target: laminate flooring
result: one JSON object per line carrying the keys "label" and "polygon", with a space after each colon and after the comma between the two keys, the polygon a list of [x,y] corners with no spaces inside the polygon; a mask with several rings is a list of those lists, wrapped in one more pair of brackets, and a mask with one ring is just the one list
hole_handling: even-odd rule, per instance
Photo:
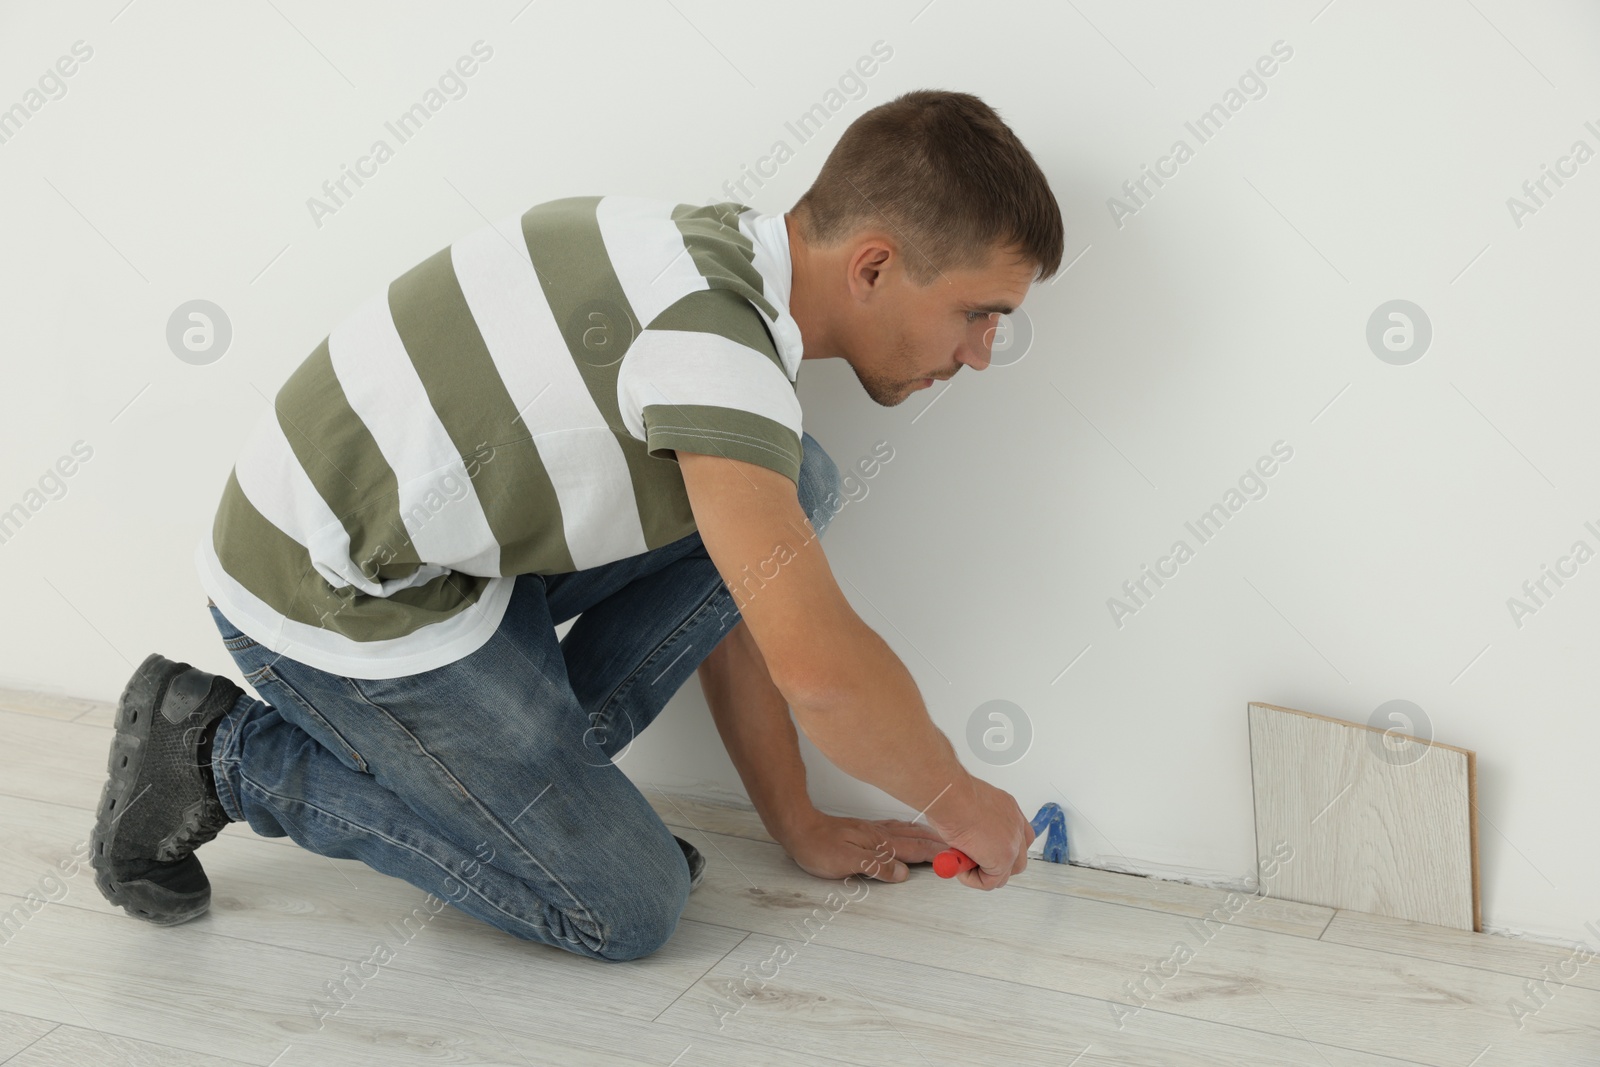
{"label": "laminate flooring", "polygon": [[[86,865],[62,880],[57,865],[85,852],[111,734],[111,705],[0,691],[0,1062],[8,1067],[423,1064],[548,1065],[1048,1064],[1054,1067],[1284,1067],[1600,1065],[1600,960],[1572,973],[1572,950],[1037,860],[999,892],[977,893],[916,867],[907,883],[852,888],[806,875],[769,839],[751,810],[646,790],[665,822],[704,853],[708,868],[669,944],[644,960],[610,965],[507,936],[448,907],[401,939],[394,932],[425,900],[423,891],[350,860],[329,859],[233,823],[200,852],[214,886],[210,914],[179,927],[154,928],[103,901]],[[329,982],[343,980],[348,996],[316,1007]],[[394,954],[371,974],[367,962],[382,939]]]}

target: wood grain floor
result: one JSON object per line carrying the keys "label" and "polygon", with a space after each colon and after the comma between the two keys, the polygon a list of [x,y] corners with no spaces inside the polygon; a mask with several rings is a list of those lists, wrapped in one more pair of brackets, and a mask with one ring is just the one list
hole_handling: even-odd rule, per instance
{"label": "wood grain floor", "polygon": [[[201,851],[215,892],[209,915],[167,930],[131,919],[101,899],[86,868],[60,882],[49,877],[87,838],[104,772],[111,720],[109,706],[0,692],[0,1055],[6,1067],[397,1064],[574,1065],[1006,1064],[1273,1067],[1600,1065],[1600,960],[1569,974],[1571,951],[1362,914],[1037,861],[1001,891],[981,895],[916,868],[907,883],[851,889],[803,874],[766,835],[753,812],[652,792],[661,817],[707,856],[707,872],[669,945],[642,961],[610,965],[511,938],[448,907],[401,944],[390,928],[423,903],[423,892],[353,861],[328,859],[234,823]],[[395,954],[329,1016],[314,1007],[326,984],[354,973],[385,937]]]}

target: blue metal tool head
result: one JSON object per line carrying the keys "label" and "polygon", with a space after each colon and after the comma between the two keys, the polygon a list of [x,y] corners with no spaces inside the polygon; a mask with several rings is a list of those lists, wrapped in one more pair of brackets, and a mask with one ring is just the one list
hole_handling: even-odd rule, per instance
{"label": "blue metal tool head", "polygon": [[1055,863],[1068,863],[1068,843],[1064,815],[1060,806],[1053,802],[1046,802],[1031,821],[1036,839],[1043,837],[1044,843],[1041,855],[1044,860]]}

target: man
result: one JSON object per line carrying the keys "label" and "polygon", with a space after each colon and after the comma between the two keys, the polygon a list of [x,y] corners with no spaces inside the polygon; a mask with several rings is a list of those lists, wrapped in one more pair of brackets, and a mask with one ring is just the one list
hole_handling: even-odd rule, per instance
{"label": "man", "polygon": [[[962,882],[992,890],[1024,867],[1032,830],[1013,797],[970,775],[928,715],[909,671],[846,602],[817,541],[837,506],[837,468],[802,426],[795,381],[801,359],[844,358],[874,401],[888,407],[968,366],[986,368],[998,316],[1020,306],[1032,281],[1058,270],[1063,244],[1061,216],[1038,164],[994,112],[971,94],[917,90],[867,112],[850,126],[793,212],[773,217],[730,201],[701,207],[613,195],[553,200],[468,235],[403,275],[344,320],[290,377],[240,455],[196,560],[222,640],[260,701],[222,677],[152,654],[124,691],[91,850],[99,888],[110,900],[151,923],[180,923],[206,911],[211,889],[194,851],[230,821],[401,877],[511,934],[608,961],[647,956],[669,938],[705,861],[672,833],[612,760],[696,670],[723,741],[767,828],[804,870],[827,879],[862,873],[893,882],[949,845],[977,861]],[[829,760],[925,815],[926,823],[827,817],[810,804],[791,714]]]}

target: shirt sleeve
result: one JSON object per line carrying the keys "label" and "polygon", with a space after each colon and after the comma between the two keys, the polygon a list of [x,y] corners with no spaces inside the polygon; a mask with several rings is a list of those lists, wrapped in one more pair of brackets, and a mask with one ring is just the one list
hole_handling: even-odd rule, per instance
{"label": "shirt sleeve", "polygon": [[656,316],[632,342],[620,367],[617,386],[620,414],[631,436],[646,442],[649,455],[665,459],[678,450],[730,457],[777,470],[798,484],[802,452],[801,410],[794,382],[788,376],[759,311],[740,295],[725,289],[709,289],[687,295]]}

